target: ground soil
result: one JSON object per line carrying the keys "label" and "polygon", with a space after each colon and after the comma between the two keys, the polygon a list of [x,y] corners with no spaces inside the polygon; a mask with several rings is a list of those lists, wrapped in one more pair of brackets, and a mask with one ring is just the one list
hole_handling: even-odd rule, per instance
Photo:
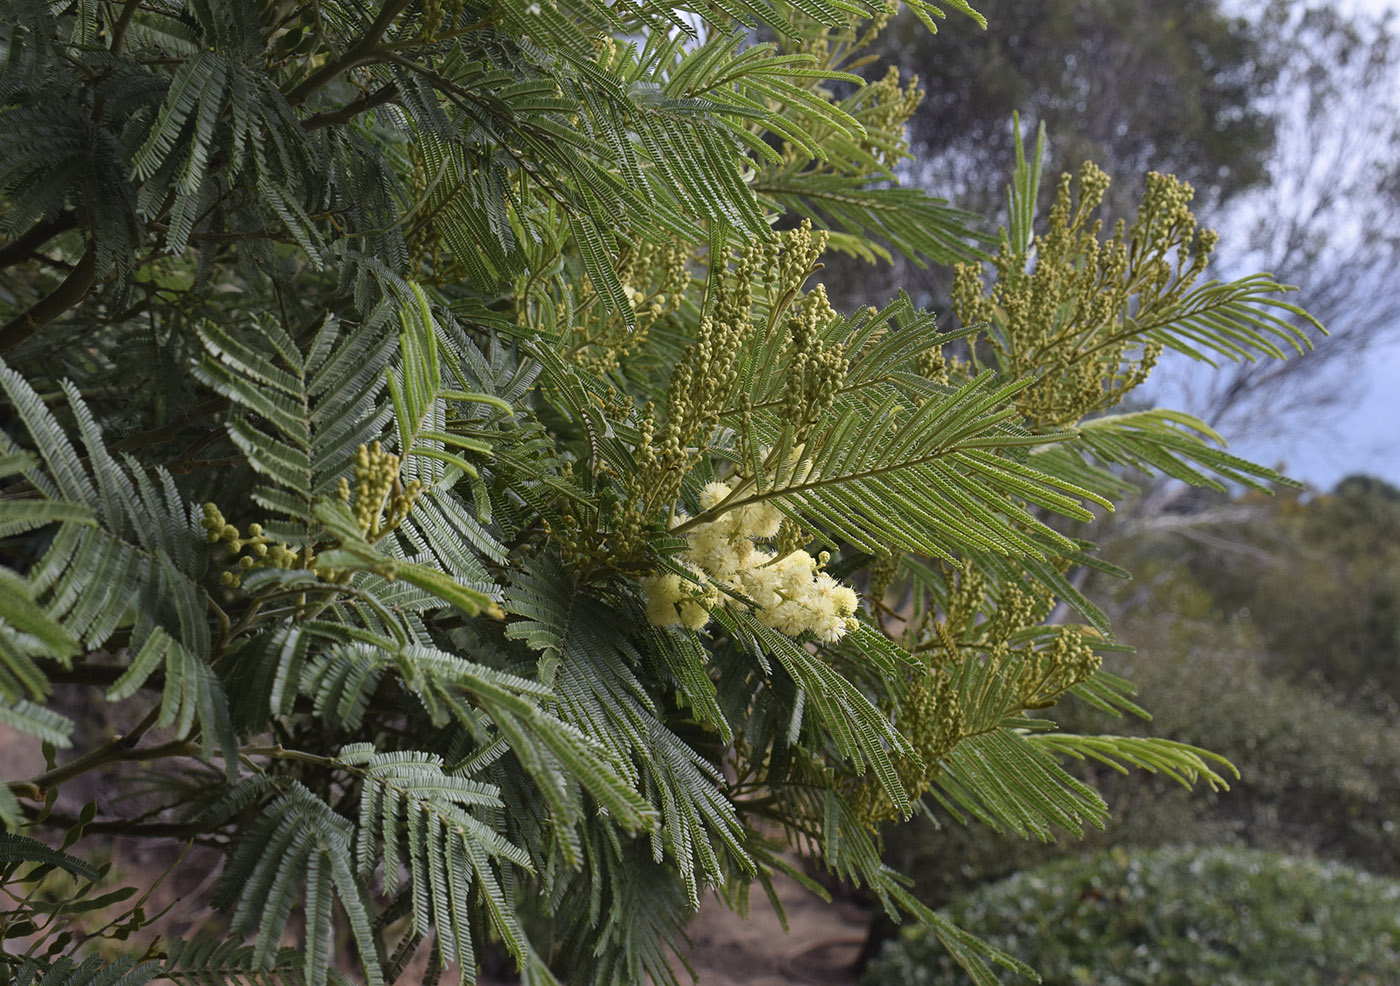
{"label": "ground soil", "polygon": [[706,900],[689,930],[692,941],[690,960],[698,976],[699,986],[857,986],[855,963],[864,943],[872,915],[850,901],[825,902],[790,879],[779,876],[775,882],[789,922],[787,934],[761,892],[755,892],[749,917],[740,918],[715,899]]}

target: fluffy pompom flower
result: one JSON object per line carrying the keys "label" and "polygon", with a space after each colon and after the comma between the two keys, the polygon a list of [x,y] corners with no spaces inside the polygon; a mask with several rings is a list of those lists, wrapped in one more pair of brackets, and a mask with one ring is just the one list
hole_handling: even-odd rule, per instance
{"label": "fluffy pompom flower", "polygon": [[680,617],[679,623],[687,629],[697,631],[703,628],[708,622],[710,618],[710,609],[694,598],[683,599],[679,605]]}
{"label": "fluffy pompom flower", "polygon": [[[714,582],[732,587],[753,602],[756,618],[765,625],[795,638],[809,633],[827,643],[835,642],[859,624],[853,617],[859,602],[855,591],[820,570],[828,559],[824,552],[820,561],[805,550],[794,550],[780,557],[753,542],[777,537],[785,515],[772,503],[764,500],[728,511],[714,521],[696,525],[688,534],[689,548],[684,555],[686,565],[698,576],[698,585],[672,573],[644,577],[641,581],[649,621],[659,626],[682,626],[696,631],[706,624],[714,607],[724,600]],[[710,510],[731,495],[734,485],[716,480],[703,486],[698,497],[702,510]],[[808,463],[795,463],[799,471]]]}
{"label": "fluffy pompom flower", "polygon": [[675,605],[680,601],[681,595],[679,590],[680,578],[676,575],[668,573],[659,575],[641,577],[640,585],[646,604],[646,614],[649,621],[655,625],[668,626],[680,623]]}
{"label": "fluffy pompom flower", "polygon": [[727,483],[716,481],[707,484],[700,490],[699,501],[702,509],[708,510],[724,500],[732,491],[732,487]]}
{"label": "fluffy pompom flower", "polygon": [[774,538],[779,532],[784,516],[780,510],[769,501],[746,505],[740,512],[742,516],[740,526],[752,536],[762,539]]}
{"label": "fluffy pompom flower", "polygon": [[720,593],[709,581],[703,572],[695,570],[699,583],[691,582],[674,573],[665,573],[641,578],[640,584],[646,604],[646,614],[649,621],[658,626],[680,625],[692,630],[700,630],[710,619],[710,610],[720,602]]}

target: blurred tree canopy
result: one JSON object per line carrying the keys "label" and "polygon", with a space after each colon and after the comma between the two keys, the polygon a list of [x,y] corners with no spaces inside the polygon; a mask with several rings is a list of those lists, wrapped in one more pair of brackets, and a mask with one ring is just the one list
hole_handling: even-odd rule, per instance
{"label": "blurred tree canopy", "polygon": [[1306,500],[1286,493],[1275,499],[1246,497],[1254,509],[1250,520],[1236,527],[1203,531],[1172,548],[1222,617],[1250,620],[1265,650],[1285,675],[1298,678],[1316,674],[1338,688],[1355,695],[1375,685],[1400,698],[1400,490],[1377,478],[1357,475],[1341,481],[1331,493]]}
{"label": "blurred tree canopy", "polygon": [[1392,275],[1400,256],[1400,168],[1395,151],[1400,134],[1400,54],[1392,16],[1344,12],[1329,4],[1269,0],[1256,4],[1249,17],[1263,63],[1275,66],[1273,82],[1255,94],[1255,104],[1273,119],[1275,142],[1267,162],[1268,178],[1228,200],[1209,221],[1219,228],[1235,262],[1266,270],[1300,287],[1305,306],[1327,326],[1330,334],[1308,360],[1234,365],[1225,372],[1206,375],[1168,361],[1163,368],[1164,389],[1217,427],[1257,437],[1291,435],[1325,421],[1325,412],[1354,408],[1368,355],[1400,325],[1400,284]]}
{"label": "blurred tree canopy", "polygon": [[1173,173],[1193,184],[1206,199],[1222,198],[1263,181],[1273,138],[1273,119],[1253,98],[1277,75],[1276,58],[1245,19],[1228,15],[1217,0],[1168,0],[1149,4],[1108,0],[994,0],[983,5],[989,28],[950,23],[957,43],[929,43],[913,18],[902,17],[883,38],[887,55],[900,57],[919,72],[927,95],[910,123],[912,142],[924,168],[947,174],[940,187],[960,189],[970,204],[996,204],[1001,182],[985,170],[986,155],[1009,153],[1012,139],[1006,122],[1013,110],[1045,123],[1053,136],[1050,164],[1053,171],[1072,170],[1088,158],[1120,177],[1120,202],[1134,195],[1142,174],[1150,169]]}
{"label": "blurred tree canopy", "polygon": [[[1008,160],[1012,145],[1011,114],[1046,123],[1050,135],[1048,173],[1073,171],[1090,158],[1115,179],[1104,206],[1109,217],[1130,215],[1148,169],[1171,173],[1193,184],[1205,209],[1264,182],[1274,141],[1274,116],[1255,99],[1277,78],[1284,51],[1264,44],[1249,20],[1227,14],[1216,0],[1170,0],[1149,4],[1117,0],[995,0],[982,5],[989,28],[948,21],[935,42],[920,35],[921,26],[913,17],[899,16],[877,42],[875,65],[894,59],[916,71],[926,95],[908,124],[913,160],[906,165],[909,178],[975,212],[994,215],[1005,208],[1005,173],[985,167],[988,160]],[[835,257],[832,294],[851,304],[865,303],[901,286],[921,301],[943,306],[949,283],[946,271],[919,269],[901,258],[874,273],[862,262]]]}

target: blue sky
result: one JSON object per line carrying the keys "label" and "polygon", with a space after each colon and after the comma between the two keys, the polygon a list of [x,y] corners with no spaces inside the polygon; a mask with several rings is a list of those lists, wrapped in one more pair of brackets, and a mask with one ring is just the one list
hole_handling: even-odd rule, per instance
{"label": "blue sky", "polygon": [[1327,489],[1348,474],[1361,472],[1376,475],[1400,487],[1400,341],[1393,341],[1386,347],[1374,351],[1361,378],[1348,385],[1356,388],[1356,397],[1342,410],[1304,424],[1301,431],[1288,438],[1251,441],[1246,437],[1231,444],[1231,452],[1268,465],[1283,464],[1285,473],[1320,489]]}
{"label": "blue sky", "polygon": [[[1271,464],[1285,462],[1288,474],[1325,490],[1349,473],[1366,472],[1400,485],[1400,337],[1400,327],[1391,327],[1389,344],[1374,351],[1362,377],[1353,383],[1357,393],[1346,409],[1309,424],[1308,429],[1291,441],[1238,442],[1234,452]],[[1339,0],[1336,5],[1347,12],[1378,14],[1400,10],[1400,5],[1392,0]]]}
{"label": "blue sky", "polygon": [[[1286,438],[1257,437],[1236,433],[1229,449],[1234,453],[1268,465],[1283,465],[1287,474],[1320,489],[1328,489],[1347,474],[1362,472],[1381,477],[1400,486],[1400,325],[1375,327],[1388,341],[1375,347],[1359,375],[1339,384],[1350,392],[1334,411],[1290,420],[1291,431]],[[1400,13],[1398,0],[1336,0],[1335,5],[1346,12],[1366,14]],[[1243,10],[1257,5],[1258,1],[1245,0],[1233,5]],[[1220,255],[1226,255],[1231,248],[1228,237],[1221,244]],[[1400,74],[1395,83],[1400,89]]]}

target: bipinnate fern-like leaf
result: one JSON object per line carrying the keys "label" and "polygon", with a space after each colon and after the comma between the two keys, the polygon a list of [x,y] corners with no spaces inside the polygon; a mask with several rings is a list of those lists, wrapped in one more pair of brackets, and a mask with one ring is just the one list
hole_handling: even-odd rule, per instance
{"label": "bipinnate fern-like leaf", "polygon": [[[203,986],[307,986],[305,948],[282,947],[270,961],[254,963],[254,947],[235,940],[224,940],[210,936],[197,936],[192,938],[170,940],[166,946],[165,960],[158,973],[163,981]],[[326,972],[326,981],[334,986],[353,986],[354,980],[337,969],[329,968]]]}
{"label": "bipinnate fern-like leaf", "polygon": [[[43,698],[49,690],[47,679],[34,658],[46,658],[66,662],[79,651],[79,641],[33,598],[33,589],[28,581],[7,570],[0,569],[0,690],[8,703],[28,702],[24,695]],[[7,505],[0,505],[0,510],[8,514]]]}
{"label": "bipinnate fern-like leaf", "polygon": [[[557,563],[541,559],[515,575],[504,603],[509,613],[523,617],[507,624],[506,638],[524,641],[539,657],[540,679],[551,682],[561,718],[604,743],[612,770],[629,783],[638,786],[660,819],[651,831],[654,856],[673,856],[692,906],[698,909],[701,887],[720,882],[726,869],[751,870],[743,828],[733,807],[723,795],[721,773],[674,734],[661,719],[662,712],[646,686],[648,657],[643,649],[653,636],[644,632],[637,613],[618,608],[616,602],[572,586]],[[635,640],[617,629],[634,625],[640,632]],[[720,854],[727,856],[727,866],[721,865]]]}
{"label": "bipinnate fern-like leaf", "polygon": [[[461,456],[463,452],[485,455],[492,451],[490,442],[448,430],[448,404],[467,404],[488,407],[497,414],[512,415],[515,409],[509,403],[489,393],[464,390],[465,375],[458,359],[439,341],[440,331],[421,286],[412,285],[412,296],[400,310],[399,365],[389,372],[387,381],[395,412],[401,456],[405,464],[404,475],[431,487],[441,480],[448,466],[456,466],[460,474],[475,476],[478,470]],[[456,388],[447,385],[441,351],[458,377]]]}
{"label": "bipinnate fern-like leaf", "polygon": [[967,242],[977,237],[971,225],[975,217],[918,188],[883,187],[865,178],[854,178],[839,174],[807,175],[782,172],[764,177],[753,189],[777,206],[811,220],[815,228],[833,231],[832,246],[870,261],[889,260],[889,251],[880,244],[887,243],[896,251],[921,265],[930,262],[947,264],[972,260],[981,254]]}
{"label": "bipinnate fern-like leaf", "polygon": [[[20,375],[0,362],[0,386],[34,442],[42,462],[32,460],[22,473],[58,523],[46,548],[25,576],[25,592],[4,608],[31,627],[22,639],[13,635],[7,620],[0,622],[0,656],[7,656],[10,681],[25,681],[35,699],[47,691],[46,678],[37,673],[34,657],[71,657],[75,642],[91,652],[120,634],[131,660],[108,696],[113,700],[130,696],[160,668],[166,677],[157,724],[190,736],[197,722],[206,756],[220,748],[232,772],[237,748],[222,684],[208,664],[211,640],[199,579],[205,564],[204,537],[170,475],[159,469],[153,479],[132,463],[120,464],[108,453],[103,437],[76,388],[65,382],[64,389],[82,441],[85,460],[50,410]],[[46,511],[23,507],[7,514],[7,501],[0,501],[0,525],[27,525]],[[34,606],[42,606],[44,621],[35,624]],[[62,729],[56,719],[47,728]]]}
{"label": "bipinnate fern-like leaf", "polygon": [[194,371],[209,386],[230,399],[239,410],[229,423],[229,434],[254,471],[268,480],[254,489],[253,499],[266,509],[293,519],[296,524],[272,523],[268,530],[301,543],[306,539],[316,500],[333,496],[339,480],[349,475],[358,447],[376,439],[387,413],[376,406],[390,354],[390,341],[377,325],[342,326],[335,318],[326,318],[303,350],[271,318],[261,318],[241,333],[205,322],[196,327],[208,355]]}
{"label": "bipinnate fern-like leaf", "polygon": [[1297,485],[1275,470],[1249,462],[1224,451],[1225,439],[1196,417],[1165,408],[1098,416],[1079,425],[1079,441],[1070,446],[1037,450],[1036,459],[1056,460],[1055,473],[1074,475],[1076,482],[1088,482],[1098,489],[1111,484],[1114,476],[1105,469],[1076,465],[1080,456],[1108,466],[1128,466],[1148,474],[1160,475],[1225,492],[1227,482],[1266,492],[1277,485]]}
{"label": "bipinnate fern-like leaf", "polygon": [[941,914],[926,906],[902,883],[891,877],[885,881],[884,888],[891,899],[932,930],[942,945],[977,986],[1000,986],[1003,980],[992,967],[994,965],[1034,982],[1040,982],[1040,976],[1032,967],[954,924]]}
{"label": "bipinnate fern-like leaf", "polygon": [[1261,355],[1278,359],[1307,352],[1313,344],[1304,327],[1322,332],[1322,326],[1299,306],[1283,300],[1279,295],[1296,289],[1265,274],[1258,274],[1227,282],[1211,281],[1200,285],[1175,304],[1129,324],[1129,329],[1150,336],[1170,348],[1207,363],[1210,351],[1231,361],[1256,361]]}
{"label": "bipinnate fern-like leaf", "polygon": [[75,877],[95,882],[101,877],[98,870],[85,861],[65,852],[56,850],[31,837],[3,831],[0,835],[0,868],[12,873],[15,865],[24,862],[37,863],[63,870]]}
{"label": "bipinnate fern-like leaf", "polygon": [[1130,767],[1164,775],[1188,788],[1203,780],[1213,790],[1229,790],[1229,776],[1238,779],[1239,773],[1235,766],[1222,756],[1194,746],[1160,737],[1130,737],[1106,735],[1088,736],[1056,732],[1035,733],[1029,738],[1033,744],[1053,753],[1098,761],[1126,774]]}
{"label": "bipinnate fern-like leaf", "polygon": [[337,501],[321,501],[313,508],[315,518],[340,541],[336,547],[326,549],[319,556],[322,566],[336,570],[371,572],[391,582],[401,580],[472,616],[496,608],[489,595],[458,582],[449,575],[436,568],[389,556],[365,541],[348,507]]}
{"label": "bipinnate fern-like leaf", "polygon": [[66,748],[72,746],[71,737],[74,727],[72,720],[58,712],[26,699],[21,698],[0,705],[0,723],[35,737],[58,748]]}
{"label": "bipinnate fern-like leaf", "polygon": [[1033,744],[1014,722],[963,738],[943,760],[931,793],[960,822],[970,816],[995,829],[1007,829],[1020,837],[1050,840],[1055,829],[1078,835],[1086,821],[1101,829],[1107,821],[1108,807],[1092,788],[1067,773],[1046,751]]}
{"label": "bipinnate fern-like leaf", "polygon": [[355,851],[359,874],[366,879],[382,864],[385,891],[392,894],[400,881],[401,860],[410,873],[414,933],[423,938],[434,932],[441,962],[459,964],[463,984],[474,980],[475,955],[472,939],[477,904],[490,918],[492,928],[523,962],[525,945],[508,892],[511,885],[502,883],[495,867],[511,863],[528,871],[532,867],[528,854],[507,842],[494,828],[477,818],[473,811],[502,807],[495,787],[445,771],[439,757],[422,753],[376,753],[369,744],[342,747],[337,759],[360,769],[361,794]]}
{"label": "bipinnate fern-like leaf", "polygon": [[725,609],[717,614],[730,632],[757,656],[770,655],[778,660],[800,689],[800,693],[812,706],[830,743],[858,774],[873,769],[883,789],[900,812],[907,814],[911,809],[910,800],[893,766],[892,757],[911,757],[916,755],[908,742],[869,699],[825,661],[791,638],[762,624],[750,613],[740,609]]}
{"label": "bipinnate fern-like leaf", "polygon": [[[146,215],[159,214],[168,205],[155,197],[155,190],[174,186],[164,245],[172,253],[182,252],[202,215],[212,212],[216,198],[228,190],[214,187],[209,178],[216,174],[224,186],[244,175],[251,178],[272,214],[318,267],[324,242],[312,218],[302,176],[314,172],[315,153],[284,96],[265,74],[239,63],[245,53],[228,50],[244,40],[241,36],[219,38],[218,17],[196,18],[212,46],[193,50],[177,67],[141,145],[131,155],[130,170],[135,179],[144,183],[140,203]],[[244,7],[242,0],[235,0],[233,6]]]}
{"label": "bipinnate fern-like leaf", "polygon": [[306,981],[313,986],[326,983],[329,953],[334,946],[332,922],[334,904],[338,901],[345,913],[367,982],[373,986],[383,986],[382,963],[372,929],[373,911],[367,888],[353,870],[355,824],[340,815],[299,782],[293,781],[267,806],[247,830],[227,864],[214,898],[217,906],[233,908],[232,929],[236,933],[257,933],[249,963],[256,969],[267,970],[276,962],[281,939],[297,896],[304,886],[306,923],[303,968]]}
{"label": "bipinnate fern-like leaf", "polygon": [[10,981],[15,986],[142,986],[163,973],[161,963],[155,961],[137,962],[125,956],[109,962],[94,954],[78,964],[64,957],[48,966],[31,959],[21,964]]}
{"label": "bipinnate fern-like leaf", "polygon": [[654,809],[616,770],[616,766],[599,744],[603,738],[580,730],[549,711],[543,703],[553,694],[545,685],[435,648],[350,632],[323,623],[309,629],[339,642],[319,656],[308,660],[300,679],[309,696],[332,718],[366,700],[365,689],[373,689],[378,675],[393,671],[434,723],[441,727],[455,720],[474,732],[488,725],[500,731],[527,774],[532,775],[542,790],[560,839],[568,842],[584,810],[566,777],[570,777],[608,811],[615,823],[627,832],[645,831],[653,825]]}
{"label": "bipinnate fern-like leaf", "polygon": [[[780,420],[754,414],[744,436],[750,448],[773,450],[759,466],[753,482],[711,510],[714,514],[770,499],[786,512],[809,519],[838,540],[875,554],[894,548],[949,559],[959,550],[987,551],[1016,556],[1041,557],[1046,543],[1064,550],[1074,547],[1067,539],[1018,505],[1026,501],[1081,521],[1092,517],[1082,500],[1109,505],[1096,494],[1006,454],[1050,441],[1057,436],[1032,436],[1013,426],[1018,415],[1008,402],[1026,381],[1003,382],[987,371],[953,389],[909,381],[910,390],[923,399],[918,403],[894,384],[871,383],[839,396],[799,449]],[[692,523],[711,519],[706,513]]]}
{"label": "bipinnate fern-like leaf", "polygon": [[[333,904],[338,901],[348,917],[368,982],[381,982],[382,958],[374,953],[368,879],[379,870],[387,893],[396,892],[402,867],[408,870],[414,933],[420,938],[433,935],[442,962],[458,962],[463,982],[472,982],[474,963],[472,934],[482,913],[524,965],[531,951],[518,924],[510,866],[532,869],[533,860],[498,833],[500,800],[493,786],[446,769],[440,758],[428,753],[377,753],[368,743],[344,747],[332,762],[361,785],[358,824],[338,814],[298,782],[283,783],[254,778],[234,787],[209,812],[211,818],[224,818],[271,789],[277,796],[262,808],[226,867],[215,902],[234,910],[233,929],[258,934],[248,962],[253,970],[270,970],[279,959],[276,946],[298,894],[304,889],[308,932],[302,975],[311,985],[326,982]],[[478,697],[500,722],[512,697],[483,670],[475,678]],[[552,741],[536,739],[552,752],[557,749],[571,772],[580,772],[578,748],[571,752]],[[530,740],[517,729],[503,729],[521,759],[530,759]],[[516,725],[541,732],[541,722],[516,698]],[[626,824],[627,801],[605,796]],[[422,670],[432,662],[427,654],[410,657]],[[459,671],[454,684],[467,680]],[[492,692],[496,701],[479,697]]]}

